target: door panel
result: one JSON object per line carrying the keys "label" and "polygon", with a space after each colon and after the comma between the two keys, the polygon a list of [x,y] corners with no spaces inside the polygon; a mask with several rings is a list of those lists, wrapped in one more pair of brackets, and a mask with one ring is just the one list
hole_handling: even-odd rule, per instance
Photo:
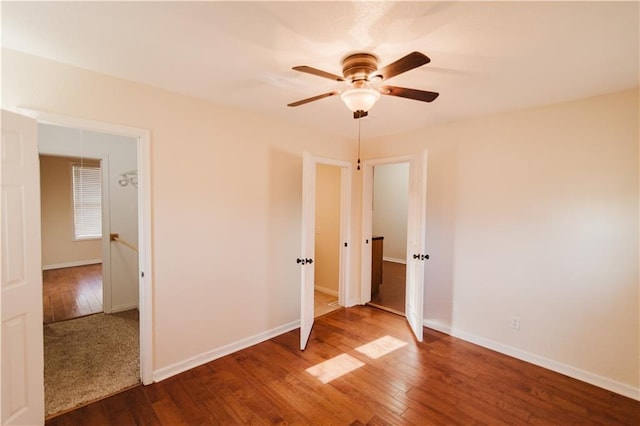
{"label": "door panel", "polygon": [[423,341],[423,310],[425,250],[426,204],[426,188],[427,156],[424,152],[416,155],[410,162],[408,221],[407,226],[407,241],[406,296],[405,315],[418,341]]}
{"label": "door panel", "polygon": [[300,331],[300,349],[305,350],[314,322],[314,272],[315,264],[313,263],[315,248],[315,196],[316,166],[309,152],[304,152],[303,157],[302,205],[301,256],[299,260],[301,272],[301,308]]}
{"label": "door panel", "polygon": [[409,188],[407,236],[406,283],[405,315],[418,341],[423,341],[423,309],[425,253],[426,201],[427,153],[425,151],[412,156],[390,158],[375,160],[368,160],[364,161],[363,180],[363,230],[361,290],[362,303],[371,302],[371,273],[373,213],[373,184],[374,166],[379,165],[409,162],[410,169],[409,176]]}
{"label": "door panel", "polygon": [[373,191],[374,165],[366,160],[363,167],[363,194],[362,209],[363,213],[362,226],[361,266],[361,278],[362,282],[361,289],[361,303],[364,304],[371,301],[371,282],[372,276],[371,272],[372,260],[373,214]]}
{"label": "door panel", "polygon": [[37,126],[35,120],[2,110],[2,222],[1,226],[2,254],[1,260],[2,300],[2,411],[1,416],[2,424],[42,424],[44,420],[42,293],[40,224],[40,190],[37,142]]}

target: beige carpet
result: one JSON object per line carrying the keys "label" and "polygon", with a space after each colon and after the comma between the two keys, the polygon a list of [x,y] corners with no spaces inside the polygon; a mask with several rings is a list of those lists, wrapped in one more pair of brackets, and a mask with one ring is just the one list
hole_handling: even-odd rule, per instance
{"label": "beige carpet", "polygon": [[71,320],[44,325],[45,375],[45,413],[47,417],[105,397],[139,383],[139,349],[138,310],[134,310],[108,315],[102,313]]}

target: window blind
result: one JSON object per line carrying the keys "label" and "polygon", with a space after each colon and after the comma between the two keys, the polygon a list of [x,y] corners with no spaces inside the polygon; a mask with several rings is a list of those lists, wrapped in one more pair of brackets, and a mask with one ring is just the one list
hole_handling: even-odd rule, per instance
{"label": "window blind", "polygon": [[101,174],[100,167],[77,164],[72,164],[74,217],[74,231],[76,239],[102,238]]}

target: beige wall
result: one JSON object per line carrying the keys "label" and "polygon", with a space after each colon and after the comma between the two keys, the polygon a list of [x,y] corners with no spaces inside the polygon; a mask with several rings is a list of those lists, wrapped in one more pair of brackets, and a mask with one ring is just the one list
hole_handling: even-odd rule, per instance
{"label": "beige wall", "polygon": [[[26,107],[72,116],[151,130],[153,272],[154,344],[154,369],[161,374],[169,374],[232,345],[278,328],[295,325],[300,316],[300,268],[294,260],[300,255],[302,152],[308,150],[318,156],[343,160],[356,159],[356,141],[342,139],[243,110],[217,106],[207,102],[8,50],[2,50],[2,107],[11,110]],[[354,213],[353,230],[359,226]],[[353,119],[345,113],[345,120]]]}
{"label": "beige wall", "polygon": [[340,189],[341,167],[318,164],[316,179],[316,224],[315,247],[315,289],[337,296],[339,288],[340,216]]}
{"label": "beige wall", "polygon": [[[489,346],[598,382],[602,380],[638,396],[640,354],[639,329],[639,184],[639,124],[638,91],[628,91],[550,106],[432,127],[400,136],[378,140],[365,145],[366,158],[388,157],[428,149],[427,250],[432,258],[426,263],[425,316],[428,324]],[[521,330],[510,328],[511,316],[521,317]]]}
{"label": "beige wall", "polygon": [[[571,374],[618,384],[637,393],[639,373],[638,214],[638,93],[633,91],[433,127],[399,136],[363,143],[363,158],[394,156],[428,149],[427,249],[432,259],[426,263],[425,316],[428,324],[507,352],[564,368]],[[152,218],[153,227],[154,369],[173,372],[183,363],[200,359],[245,339],[295,322],[299,318],[300,270],[294,261],[300,254],[301,159],[304,149],[323,157],[353,161],[356,156],[355,143],[242,110],[220,107],[206,102],[9,51],[2,50],[2,107],[11,110],[26,107],[147,129],[152,133]],[[352,232],[357,243],[360,232],[360,175],[354,171]],[[358,279],[359,244],[354,244],[351,282]],[[519,332],[508,326],[513,315],[522,318]]]}
{"label": "beige wall", "polygon": [[[74,226],[72,192],[71,163],[80,162],[80,158],[48,156],[41,155],[40,160],[41,207],[42,257],[43,269],[49,269],[81,265],[100,262],[102,255],[101,240],[74,240]],[[85,160],[85,164],[89,163]]]}
{"label": "beige wall", "polygon": [[409,178],[409,163],[390,164],[374,166],[373,199],[373,236],[384,236],[383,245],[383,259],[406,264],[407,233]]}

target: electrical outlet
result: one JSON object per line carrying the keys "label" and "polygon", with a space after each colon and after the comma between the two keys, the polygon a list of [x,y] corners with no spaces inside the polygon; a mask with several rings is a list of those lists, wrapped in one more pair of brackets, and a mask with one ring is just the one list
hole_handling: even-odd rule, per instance
{"label": "electrical outlet", "polygon": [[520,330],[520,317],[516,316],[513,316],[511,319],[511,328],[516,330]]}

